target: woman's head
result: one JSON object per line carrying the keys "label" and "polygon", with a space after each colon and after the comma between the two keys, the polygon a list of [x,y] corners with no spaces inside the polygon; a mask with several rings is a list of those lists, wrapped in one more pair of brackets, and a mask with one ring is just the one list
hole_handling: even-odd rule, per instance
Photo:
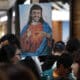
{"label": "woman's head", "polygon": [[59,75],[61,76],[65,76],[70,73],[71,73],[71,66],[73,61],[71,56],[69,54],[63,53],[59,58],[57,61],[57,70]]}
{"label": "woman's head", "polygon": [[12,45],[7,45],[3,46],[0,50],[0,62],[13,63],[15,63],[20,60],[20,54],[19,56],[20,52],[20,51],[21,50],[16,47]]}
{"label": "woman's head", "polygon": [[[54,69],[53,75],[54,79],[58,80],[59,79],[59,80],[69,80],[69,79],[67,79],[67,78],[70,78],[68,76],[71,73],[71,65],[72,65],[72,62],[73,61],[71,56],[69,54],[66,53],[63,53],[59,58],[57,61],[57,65],[56,68]],[[66,78],[66,79],[65,79]]]}
{"label": "woman's head", "polygon": [[0,41],[0,46],[5,46],[3,45],[9,44],[13,45],[19,48],[21,48],[20,45],[20,43],[17,37],[15,36],[17,35],[11,34],[7,34],[3,36]]}

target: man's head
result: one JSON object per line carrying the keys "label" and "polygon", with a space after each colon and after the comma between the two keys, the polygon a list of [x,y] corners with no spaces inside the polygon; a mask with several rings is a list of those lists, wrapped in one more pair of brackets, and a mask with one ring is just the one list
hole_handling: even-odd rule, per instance
{"label": "man's head", "polygon": [[42,18],[42,9],[38,4],[37,6],[36,4],[32,6],[30,10],[30,17],[31,21],[36,22],[41,22]]}
{"label": "man's head", "polygon": [[65,48],[65,43],[61,41],[59,41],[55,43],[54,46],[54,50],[55,54],[57,52],[61,54],[59,55],[61,55]]}

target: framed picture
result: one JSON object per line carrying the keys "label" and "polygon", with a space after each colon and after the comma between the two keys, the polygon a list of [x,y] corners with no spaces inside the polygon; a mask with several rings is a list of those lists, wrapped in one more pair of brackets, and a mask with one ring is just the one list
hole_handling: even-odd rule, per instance
{"label": "framed picture", "polygon": [[20,38],[22,50],[23,50],[25,55],[29,56],[33,56],[33,55],[37,56],[44,55],[49,55],[51,51],[52,34],[52,30],[51,19],[52,15],[51,14],[51,4],[47,3],[43,4],[37,4],[25,5],[21,5],[19,6],[20,16]]}

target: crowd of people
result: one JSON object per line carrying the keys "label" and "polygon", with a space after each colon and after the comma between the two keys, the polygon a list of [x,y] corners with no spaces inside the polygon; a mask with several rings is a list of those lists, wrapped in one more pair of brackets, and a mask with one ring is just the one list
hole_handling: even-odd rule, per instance
{"label": "crowd of people", "polygon": [[[31,57],[27,57],[25,60],[21,60],[21,56],[22,58],[21,53],[22,53],[19,40],[17,38],[14,34],[8,34],[4,36],[3,36],[0,41],[0,80],[41,80],[40,73],[39,75],[38,69],[35,62],[33,61]],[[7,78],[4,78],[5,77]]]}
{"label": "crowd of people", "polygon": [[[36,61],[31,57],[33,56],[25,56],[24,60],[23,58],[22,60],[22,51],[20,45],[20,43],[17,37],[13,34],[7,34],[1,38],[0,41],[0,80],[80,80],[80,44],[79,40],[75,39],[70,39],[66,44],[66,46],[64,42],[60,41],[56,42],[53,40],[52,41],[52,51],[49,55],[41,56],[37,56],[38,59],[41,64],[40,63],[40,67],[39,69],[39,65],[35,62],[38,62]],[[39,70],[41,68],[42,71]]]}
{"label": "crowd of people", "polygon": [[80,44],[79,40],[75,39],[70,39],[66,44],[62,41],[54,42],[54,44],[52,45],[54,45],[52,49],[52,55],[48,55],[46,58],[45,56],[46,60],[42,60],[44,61],[44,64],[42,66],[43,71],[43,75],[47,76],[45,75],[47,75],[51,78],[48,80],[80,80],[80,76],[79,78],[80,74]]}

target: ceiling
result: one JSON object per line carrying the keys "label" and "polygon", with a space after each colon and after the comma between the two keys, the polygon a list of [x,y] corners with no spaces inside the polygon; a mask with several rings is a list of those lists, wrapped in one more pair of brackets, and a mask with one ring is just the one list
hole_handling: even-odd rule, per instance
{"label": "ceiling", "polygon": [[0,17],[1,17],[5,15],[6,15],[6,11],[9,9],[15,4],[16,0],[0,0]]}
{"label": "ceiling", "polygon": [[[4,16],[5,14],[6,16],[6,11],[12,7],[14,5],[17,0],[0,0],[0,17]],[[61,3],[57,3],[57,2],[51,6],[54,6],[52,7],[58,6],[55,8],[60,9],[64,9],[69,10],[69,5],[65,6]],[[68,0],[64,0],[67,2],[68,2]],[[21,1],[25,1],[23,0],[18,0]],[[24,0],[27,1],[29,0]],[[56,1],[54,0],[52,0],[54,1]],[[44,1],[45,1],[46,0],[44,0]],[[56,0],[57,1],[59,0]],[[61,1],[63,0],[60,0]]]}
{"label": "ceiling", "polygon": [[13,6],[16,1],[17,0],[0,0],[0,10],[7,10],[11,7]]}

